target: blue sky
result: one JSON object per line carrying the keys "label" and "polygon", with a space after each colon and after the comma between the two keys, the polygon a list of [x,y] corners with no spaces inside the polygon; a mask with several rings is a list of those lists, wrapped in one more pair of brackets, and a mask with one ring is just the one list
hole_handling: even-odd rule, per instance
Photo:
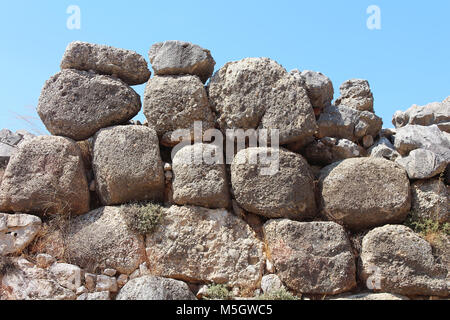
{"label": "blue sky", "polygon": [[[323,72],[332,79],[335,89],[335,99],[339,94],[340,83],[351,78],[368,78],[374,93],[376,113],[382,117],[386,127],[391,127],[391,117],[396,110],[405,110],[413,104],[423,105],[429,102],[441,101],[450,94],[450,0],[417,1],[353,0],[318,0],[314,1],[288,0],[233,0],[221,1],[209,0],[171,1],[137,0],[133,1],[75,0],[7,1],[1,0],[0,21],[0,89],[0,128],[25,129],[36,132],[47,133],[34,111],[45,80],[58,71],[61,58],[68,43],[75,40],[81,40],[135,50],[148,58],[147,51],[153,43],[166,40],[185,40],[210,49],[217,63],[216,70],[227,62],[249,57],[268,57],[277,61],[287,69],[314,70]],[[370,4],[381,8],[381,30],[369,30],[365,24],[369,16],[365,11]],[[70,30],[65,26],[69,16],[66,12],[69,5],[78,5],[81,10],[81,30]],[[134,88],[142,97],[144,86],[138,86]],[[144,119],[141,113],[137,119]]]}

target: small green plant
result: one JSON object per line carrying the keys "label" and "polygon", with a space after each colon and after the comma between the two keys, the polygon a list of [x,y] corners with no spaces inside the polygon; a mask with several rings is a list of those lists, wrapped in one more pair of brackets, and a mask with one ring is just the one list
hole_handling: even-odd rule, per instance
{"label": "small green plant", "polygon": [[405,225],[410,228],[421,236],[430,243],[435,246],[441,246],[443,237],[450,236],[450,223],[441,223],[435,219],[427,218],[422,218],[415,212],[411,212],[406,221],[405,220]]}
{"label": "small green plant", "polygon": [[281,300],[285,301],[294,300],[298,300],[300,299],[289,292],[284,288],[283,288],[276,290],[269,293],[266,293],[257,297],[256,300]]}
{"label": "small green plant", "polygon": [[204,297],[204,299],[209,300],[230,300],[234,297],[233,296],[229,289],[225,285],[221,284],[214,284],[209,286],[206,293]]}
{"label": "small green plant", "polygon": [[122,206],[123,213],[125,217],[126,222],[129,229],[144,235],[154,232],[162,220],[164,213],[163,207],[158,204],[151,202],[144,202],[142,203],[133,203],[127,204]]}
{"label": "small green plant", "polygon": [[4,276],[13,271],[16,269],[16,266],[12,258],[8,256],[0,256],[0,276]]}

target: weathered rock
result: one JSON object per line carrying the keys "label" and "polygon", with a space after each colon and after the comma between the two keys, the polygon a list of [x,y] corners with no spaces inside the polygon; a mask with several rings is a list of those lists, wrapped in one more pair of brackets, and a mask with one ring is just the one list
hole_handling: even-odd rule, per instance
{"label": "weathered rock", "polygon": [[408,228],[400,225],[387,225],[371,231],[365,236],[362,243],[361,260],[361,277],[363,281],[367,281],[370,277],[374,278],[378,291],[394,293],[411,296],[422,295],[448,296],[450,292],[446,282],[447,270],[442,266],[436,263],[432,253],[431,245]]}
{"label": "weathered rock", "polygon": [[442,223],[450,221],[450,212],[449,199],[450,195],[448,192],[447,186],[438,178],[434,179],[417,181],[411,184],[412,204],[411,211],[415,213],[419,217],[423,219],[431,219]]}
{"label": "weathered rock", "polygon": [[280,65],[274,61],[266,58],[249,58],[234,62],[228,63],[215,74],[208,85],[211,107],[219,114],[218,122],[222,130],[229,129],[255,129],[259,127],[263,129],[280,129],[280,144],[286,144],[300,140],[306,140],[314,134],[316,127],[314,113],[301,79],[290,74]]}
{"label": "weathered rock", "polygon": [[335,102],[338,107],[342,105],[361,111],[375,112],[374,111],[373,107],[374,103],[374,99],[369,84],[367,80],[359,79],[353,79],[345,82],[341,85],[340,90],[341,95]]}
{"label": "weathered rock", "polygon": [[338,298],[330,300],[350,300],[369,301],[374,301],[379,300],[383,301],[394,300],[410,300],[407,297],[395,294],[387,293],[359,293],[361,294],[351,295],[347,295],[343,297]]}
{"label": "weathered rock", "polygon": [[16,262],[16,269],[3,276],[1,284],[9,290],[16,300],[76,300],[76,294],[72,291],[61,286],[47,270],[35,267],[34,265],[25,259],[19,258]]}
{"label": "weathered rock", "polygon": [[381,137],[368,151],[370,157],[379,158],[383,158],[388,160],[395,161],[396,159],[401,157],[400,155],[395,149],[393,145],[388,138],[384,137]]}
{"label": "weathered rock", "polygon": [[1,142],[10,146],[16,146],[20,143],[23,138],[23,136],[17,133],[18,132],[14,133],[13,132],[7,129],[4,129],[0,130],[0,142]]}
{"label": "weathered rock", "polygon": [[151,276],[145,276],[129,281],[120,291],[116,300],[192,300],[196,300],[195,296],[190,290],[187,284],[181,281],[159,277]]}
{"label": "weathered rock", "polygon": [[256,237],[254,233],[244,221],[225,210],[214,210],[197,207],[181,207],[173,206],[166,210],[161,226],[152,234],[147,236],[147,254],[151,274],[190,282],[226,284],[235,287],[251,289],[256,289],[259,285],[264,267],[263,245]]}
{"label": "weathered rock", "polygon": [[271,274],[264,276],[261,281],[261,289],[265,294],[269,294],[284,288],[284,286],[278,275],[274,274]]}
{"label": "weathered rock", "polygon": [[408,178],[404,169],[392,162],[384,159],[370,158],[358,158],[345,160],[327,167],[322,170],[319,184],[319,188],[322,201],[321,206],[323,211],[329,218],[342,223],[351,229],[363,229],[389,223],[398,223],[404,221],[410,209],[411,202]]}
{"label": "weathered rock", "polygon": [[119,288],[121,288],[128,282],[129,278],[126,274],[121,274],[117,279],[117,284]]}
{"label": "weathered rock", "polygon": [[0,210],[8,212],[20,212],[38,214],[57,214],[70,213],[74,215],[83,214],[89,211],[89,192],[83,163],[79,147],[72,141],[66,138],[50,136],[42,136],[23,142],[10,160],[0,188]]}
{"label": "weathered rock", "polygon": [[149,52],[149,57],[154,71],[156,75],[181,75],[186,74],[198,76],[204,84],[210,78],[214,70],[215,62],[209,50],[204,49],[197,45],[191,43],[179,41],[164,41],[166,42],[157,43],[152,46]]}
{"label": "weathered rock", "polygon": [[410,179],[426,179],[434,177],[444,172],[446,168],[449,161],[446,161],[443,157],[438,155],[431,151],[423,149],[418,149],[411,151],[407,157],[397,159],[396,162],[404,168],[407,172]]}
{"label": "weathered rock", "polygon": [[300,77],[304,80],[306,90],[309,98],[313,107],[322,109],[331,105],[331,101],[333,100],[334,92],[333,84],[329,78],[322,73],[313,71],[305,70],[300,73]]}
{"label": "weathered rock", "polygon": [[432,151],[438,155],[442,156],[445,160],[450,162],[450,134],[443,132],[435,125],[430,126],[408,125],[407,126],[398,128],[395,137],[394,145],[396,149],[402,156],[406,156],[412,151],[420,148]]}
{"label": "weathered rock", "polygon": [[36,266],[40,268],[46,269],[56,262],[56,259],[50,255],[41,253],[36,256]]}
{"label": "weathered rock", "polygon": [[90,137],[102,128],[123,123],[133,118],[141,109],[140,97],[134,90],[121,81],[108,76],[100,75],[88,72],[68,69],[63,70],[52,77],[46,82],[42,90],[37,109],[39,115],[48,130],[54,135],[59,135],[71,138],[75,140],[84,140]]}
{"label": "weathered rock", "polygon": [[95,136],[93,142],[93,168],[96,180],[96,188],[101,201],[105,205],[113,205],[136,201],[152,200],[159,201],[163,200],[164,184],[164,178],[163,165],[160,154],[158,137],[153,129],[142,126],[117,126],[100,130]]}
{"label": "weathered rock", "polygon": [[66,288],[75,292],[81,286],[82,274],[81,269],[77,266],[69,264],[63,263],[55,263],[49,268],[49,272],[53,275],[56,280],[62,287]]}
{"label": "weathered rock", "polygon": [[450,101],[449,97],[441,103],[437,102],[434,102],[424,106],[413,105],[411,108],[404,112],[398,110],[394,115],[392,121],[396,128],[403,127],[407,125],[415,125],[428,126],[436,124],[436,125],[441,126],[445,130],[440,130],[450,133],[450,128],[448,124],[450,123]]}
{"label": "weathered rock", "polygon": [[90,301],[88,300],[95,301],[100,301],[111,300],[111,295],[109,291],[105,291],[101,292],[85,293],[76,298],[78,299],[76,300],[85,300]]}
{"label": "weathered rock", "polygon": [[105,268],[107,269],[103,270],[103,274],[110,277],[114,277],[117,273],[117,270],[110,268]]}
{"label": "weathered rock", "polygon": [[96,281],[96,289],[94,289],[98,292],[108,291],[112,293],[114,293],[118,292],[118,286],[116,278],[107,276],[105,275],[98,275]]}
{"label": "weathered rock", "polygon": [[145,249],[143,236],[136,234],[128,229],[120,207],[103,207],[71,220],[70,227],[66,239],[66,249],[67,255],[71,258],[71,262],[81,267],[87,271],[94,273],[98,270],[102,270],[106,268],[113,268],[122,273],[129,274],[135,270],[145,258]]}
{"label": "weathered rock", "polygon": [[9,162],[10,158],[15,152],[17,149],[17,148],[2,142],[0,142],[0,164],[2,167],[6,167],[7,163]]}
{"label": "weathered rock", "polygon": [[10,254],[19,253],[28,246],[40,230],[41,224],[41,219],[35,216],[22,214],[16,214],[12,215],[0,213],[0,256]]}
{"label": "weathered rock", "polygon": [[368,149],[373,146],[374,142],[374,138],[370,135],[366,135],[368,136],[364,136],[362,140],[362,145],[363,143],[364,148]]}
{"label": "weathered rock", "polygon": [[200,80],[194,76],[187,75],[183,76],[154,76],[147,84],[144,96],[144,113],[148,121],[150,127],[156,130],[157,134],[162,139],[161,143],[168,146],[174,146],[184,137],[172,136],[173,131],[180,129],[189,129],[192,140],[194,136],[194,123],[197,121],[202,123],[202,129],[206,130],[214,127],[214,116],[210,108],[206,91]]}
{"label": "weathered rock", "polygon": [[103,45],[93,44],[85,42],[76,41],[69,44],[64,54],[61,64],[61,69],[75,69],[85,71],[95,71],[96,73],[114,76],[119,78],[129,85],[136,85],[144,83],[149,79],[151,74],[146,61],[142,56],[133,51]]}
{"label": "weathered rock", "polygon": [[304,219],[315,215],[316,207],[314,196],[313,175],[309,166],[302,156],[283,149],[265,148],[249,148],[241,151],[236,155],[231,166],[231,181],[236,200],[241,207],[249,212],[272,218],[278,218],[283,217],[297,219]]}
{"label": "weathered rock", "polygon": [[174,176],[173,185],[173,199],[176,204],[181,205],[193,205],[211,208],[228,208],[230,203],[230,195],[228,189],[228,185],[222,150],[215,145],[199,144],[195,144],[191,146],[186,146],[177,152],[173,160],[173,172]]}
{"label": "weathered rock", "polygon": [[278,275],[285,285],[295,292],[314,294],[327,294],[332,295],[348,291],[356,285],[355,270],[355,263],[350,244],[344,228],[333,222],[296,222],[288,220],[271,220],[264,225],[264,234],[268,255],[274,264]]}
{"label": "weathered rock", "polygon": [[366,153],[364,149],[353,142],[346,139],[339,139],[327,137],[316,141],[308,145],[305,149],[303,153],[308,162],[313,165],[320,165],[322,166],[331,164],[335,162],[350,158],[360,157],[365,155]]}
{"label": "weathered rock", "polygon": [[378,135],[382,128],[383,120],[372,113],[367,111],[359,111],[343,105],[338,107],[334,106],[330,106],[324,109],[317,122],[319,129],[318,138],[329,137],[333,137],[347,139],[353,141],[359,141],[365,136],[370,135],[375,138]]}

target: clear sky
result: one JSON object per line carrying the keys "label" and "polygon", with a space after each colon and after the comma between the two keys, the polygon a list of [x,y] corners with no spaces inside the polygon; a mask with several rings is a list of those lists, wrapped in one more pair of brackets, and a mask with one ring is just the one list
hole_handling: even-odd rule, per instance
{"label": "clear sky", "polygon": [[[77,40],[110,45],[134,50],[148,58],[147,52],[153,43],[166,40],[182,40],[196,43],[211,51],[217,63],[216,70],[227,62],[249,57],[270,57],[289,69],[314,70],[323,72],[332,79],[335,89],[335,99],[339,94],[340,83],[351,78],[368,78],[374,93],[376,114],[382,116],[386,127],[391,127],[391,117],[396,110],[405,110],[413,104],[423,105],[429,102],[440,101],[450,95],[450,0],[415,1],[387,0],[307,0],[219,0],[182,0],[178,1],[148,0],[109,1],[103,0],[28,0],[1,0],[0,17],[0,97],[0,128],[21,129],[46,133],[35,111],[42,86],[47,79],[58,71],[61,58],[68,43]],[[78,5],[81,11],[81,30],[69,30],[65,24],[70,15],[65,12],[70,5]],[[381,30],[368,30],[366,23],[369,16],[366,11],[370,5],[377,5],[381,10]],[[144,85],[134,88],[142,97]],[[141,113],[137,119],[144,119]]]}

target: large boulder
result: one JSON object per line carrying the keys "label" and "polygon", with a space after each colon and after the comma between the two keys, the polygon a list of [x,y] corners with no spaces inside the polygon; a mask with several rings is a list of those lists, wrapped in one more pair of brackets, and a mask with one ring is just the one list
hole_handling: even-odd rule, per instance
{"label": "large boulder", "polygon": [[[331,101],[333,100],[334,92],[333,84],[329,78],[322,73],[308,70],[306,70],[299,73],[299,77],[303,79],[306,90],[309,98],[313,107],[316,108],[322,109],[331,105]],[[298,70],[296,73],[298,74]]]}
{"label": "large boulder", "polygon": [[173,187],[173,199],[176,204],[181,205],[192,205],[210,208],[228,208],[230,204],[230,197],[226,172],[222,149],[214,145],[200,144],[189,145],[184,147],[176,153],[173,159],[172,169],[174,177],[172,185]]}
{"label": "large boulder", "polygon": [[274,61],[267,58],[247,58],[242,60],[228,63],[213,75],[208,87],[211,105],[218,115],[218,122],[222,130],[231,129],[255,129],[259,127],[263,129],[280,129],[280,144],[286,144],[301,140],[308,141],[313,135],[317,127],[312,107],[301,79],[289,73],[280,65]]}
{"label": "large boulder", "polygon": [[382,119],[370,112],[366,111],[359,111],[343,105],[338,107],[334,106],[330,106],[324,109],[317,122],[319,130],[317,136],[318,138],[331,137],[347,139],[353,141],[358,141],[368,135],[374,138],[380,133],[383,123]]}
{"label": "large boulder", "polygon": [[241,151],[236,155],[231,166],[231,178],[232,186],[236,200],[241,207],[247,211],[270,218],[278,218],[285,217],[300,220],[314,216],[316,212],[316,207],[314,195],[314,179],[311,169],[305,159],[300,155],[283,149],[267,148],[249,148]]}
{"label": "large boulder", "polygon": [[450,134],[441,131],[438,126],[434,125],[430,126],[408,125],[404,127],[398,128],[395,137],[394,145],[397,151],[403,156],[407,156],[412,151],[416,149],[424,149],[429,150],[444,158],[445,161],[450,161]]}
{"label": "large boulder", "polygon": [[322,210],[328,217],[345,225],[351,229],[363,229],[389,223],[398,223],[404,221],[410,209],[411,201],[409,180],[404,169],[392,162],[384,159],[370,158],[353,158],[326,167],[321,171],[319,185]]}
{"label": "large boulder", "polygon": [[42,215],[47,214],[57,214],[70,213],[74,215],[83,214],[89,211],[89,190],[80,149],[72,140],[63,137],[47,136],[42,136],[23,142],[10,160],[0,188],[0,210],[7,212],[17,212],[30,213]]}
{"label": "large boulder", "polygon": [[204,49],[197,45],[191,43],[180,41],[166,41],[152,45],[149,54],[151,64],[156,75],[181,75],[185,74],[198,76],[204,84],[210,78],[214,70],[215,62],[209,50]]}
{"label": "large boulder", "polygon": [[161,300],[165,301],[182,300],[196,300],[195,296],[190,290],[187,284],[181,281],[159,277],[151,276],[142,276],[144,277],[137,278],[130,281],[121,289],[116,299],[117,300]]}
{"label": "large boulder", "polygon": [[148,68],[148,65],[144,57],[133,51],[116,48],[109,46],[94,44],[78,41],[69,44],[64,54],[61,64],[61,69],[75,69],[85,71],[93,71],[97,73],[118,77],[129,85],[136,85],[145,83],[149,79],[151,74]]}
{"label": "large boulder", "polygon": [[73,291],[61,286],[53,275],[53,274],[46,270],[37,267],[27,260],[23,258],[16,258],[14,262],[15,267],[7,273],[1,278],[1,286],[8,289],[7,290],[10,294],[12,299],[17,300],[76,300],[76,295]]}
{"label": "large boulder", "polygon": [[70,258],[70,262],[81,267],[87,271],[93,273],[109,268],[114,269],[121,273],[130,274],[138,268],[141,263],[145,261],[145,256],[144,237],[132,231],[127,227],[126,218],[120,207],[103,207],[71,220],[65,236],[65,255]]}
{"label": "large boulder", "polygon": [[210,108],[206,91],[202,83],[196,76],[188,75],[181,76],[154,76],[147,84],[144,96],[144,113],[148,121],[149,126],[156,130],[162,144],[172,146],[178,144],[179,140],[177,140],[185,137],[172,136],[173,131],[180,129],[187,129],[190,133],[191,140],[194,136],[194,126],[195,122],[201,122],[203,131],[214,127],[214,116]]}
{"label": "large boulder", "polygon": [[264,236],[268,254],[276,269],[278,275],[285,285],[295,292],[309,294],[333,295],[348,291],[356,286],[356,271],[355,262],[350,243],[346,235],[344,228],[333,222],[298,222],[287,220],[271,220],[264,225]]}
{"label": "large boulder", "polygon": [[63,70],[52,77],[46,82],[42,90],[37,109],[39,115],[48,130],[54,135],[59,135],[71,138],[75,140],[84,140],[90,137],[102,128],[123,123],[133,118],[141,109],[140,97],[135,91],[123,82],[108,76],[82,71],[69,69]]}
{"label": "large boulder", "polygon": [[361,261],[361,277],[363,281],[367,282],[368,280],[375,284],[376,289],[382,292],[394,293],[411,296],[422,295],[448,296],[450,292],[446,281],[447,271],[444,266],[437,264],[433,255],[431,245],[407,227],[399,225],[387,225],[370,231],[365,237],[362,242]]}
{"label": "large boulder", "polygon": [[164,174],[163,165],[160,154],[158,137],[153,129],[142,126],[117,126],[100,130],[93,139],[93,168],[96,181],[96,188],[101,201],[105,205],[114,205],[134,201],[154,200],[159,201],[163,200],[164,186]]}
{"label": "large boulder", "polygon": [[341,96],[336,100],[335,104],[339,106],[343,105],[357,110],[362,111],[374,112],[374,100],[373,95],[371,91],[370,86],[367,80],[359,79],[352,79],[348,80],[341,85],[340,90]]}
{"label": "large boulder", "polygon": [[417,149],[410,152],[408,156],[401,158],[399,158],[395,161],[404,168],[407,172],[410,179],[426,179],[434,177],[444,172],[450,159],[446,160],[441,156],[436,154],[430,150],[422,149]]}
{"label": "large boulder", "polygon": [[450,195],[448,187],[438,178],[434,179],[426,180],[419,180],[411,184],[412,202],[411,211],[423,220],[430,220],[438,221],[442,223],[450,221]]}
{"label": "large boulder", "polygon": [[154,233],[147,235],[146,243],[150,274],[191,282],[225,284],[251,290],[258,288],[264,267],[263,243],[257,239],[255,234],[244,221],[223,209],[214,210],[198,207],[184,207],[172,206],[166,210],[161,225]]}
{"label": "large boulder", "polygon": [[0,213],[0,256],[10,254],[19,253],[28,246],[40,230],[41,224],[41,219],[35,216],[22,214],[16,214],[12,215]]}
{"label": "large boulder", "polygon": [[403,127],[407,125],[415,125],[428,126],[436,124],[440,127],[442,131],[450,132],[449,127],[450,129],[450,97],[441,103],[437,102],[434,102],[424,106],[413,105],[411,108],[404,112],[398,110],[394,115],[392,121],[396,128]]}
{"label": "large boulder", "polygon": [[345,159],[352,158],[361,157],[367,154],[362,147],[351,141],[346,139],[340,139],[327,137],[316,141],[308,145],[307,145],[303,152],[303,154],[309,163],[313,165],[325,166]]}

